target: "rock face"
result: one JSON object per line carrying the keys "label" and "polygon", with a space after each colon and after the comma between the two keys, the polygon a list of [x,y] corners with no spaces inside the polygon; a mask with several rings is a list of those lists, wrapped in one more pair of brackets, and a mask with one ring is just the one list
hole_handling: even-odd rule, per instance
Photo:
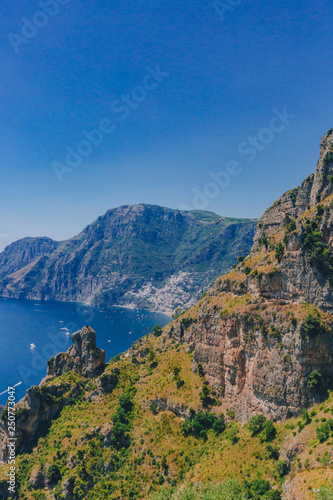
{"label": "rock face", "polygon": [[25,238],[9,245],[0,255],[0,278],[5,277],[23,268],[36,260],[51,254],[57,249],[60,243],[46,237],[44,238]]}
{"label": "rock face", "polygon": [[217,277],[229,270],[239,254],[247,255],[252,245],[256,221],[252,220],[225,218],[209,212],[186,212],[148,205],[121,206],[109,211],[86,228],[77,236],[67,241],[59,243],[45,238],[25,239],[8,246],[0,256],[0,296],[27,299],[69,301],[82,301],[103,309],[116,304],[133,306],[151,310],[161,310],[170,313],[179,306],[188,306],[194,304],[204,288],[208,287]]}
{"label": "rock face", "polygon": [[106,356],[105,352],[97,347],[96,342],[96,332],[88,326],[72,335],[73,346],[70,347],[66,353],[60,353],[48,361],[47,377],[56,377],[61,375],[70,371],[74,371],[81,374],[85,377],[90,378],[94,377],[99,374],[104,370]]}
{"label": "rock face", "polygon": [[[322,139],[320,150],[321,154],[315,174],[311,176],[298,188],[283,195],[260,219],[254,245],[251,253],[234,271],[219,279],[214,286],[192,311],[185,313],[171,329],[169,334],[188,342],[194,352],[193,370],[201,363],[212,385],[218,388],[226,406],[234,410],[241,421],[246,422],[254,413],[262,413],[271,418],[279,420],[296,415],[333,385],[333,319],[332,314],[333,304],[333,130]],[[320,374],[322,383],[315,386],[311,383],[311,375],[316,371]]]}
{"label": "rock face", "polygon": [[[73,345],[66,353],[60,353],[49,361],[47,375],[38,387],[33,386],[27,391],[26,395],[16,406],[16,449],[18,453],[34,440],[41,428],[58,416],[62,408],[83,393],[87,379],[101,375],[97,380],[97,387],[100,393],[111,392],[117,382],[117,374],[102,374],[105,367],[105,352],[96,346],[96,333],[88,326],[72,335]],[[0,462],[6,461],[8,450],[6,446],[7,441],[6,420],[0,420]],[[53,379],[70,372],[75,372],[81,376],[80,381],[68,381],[53,383]],[[32,481],[37,481],[39,476],[37,475]]]}

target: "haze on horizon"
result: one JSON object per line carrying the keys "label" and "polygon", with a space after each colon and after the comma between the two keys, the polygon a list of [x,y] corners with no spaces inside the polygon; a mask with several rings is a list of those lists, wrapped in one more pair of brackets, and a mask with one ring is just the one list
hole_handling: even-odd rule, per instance
{"label": "haze on horizon", "polygon": [[[0,94],[1,112],[0,123],[1,192],[0,249],[24,236],[48,236],[60,241],[71,237],[109,209],[124,204],[148,203],[174,208],[201,208],[226,216],[256,218],[285,191],[298,185],[317,165],[320,138],[333,126],[331,92],[333,35],[332,28],[333,14],[329,0],[286,4],[280,0],[253,3],[240,0],[237,6],[222,7],[228,3],[192,0],[152,3],[144,0],[137,2],[99,0],[98,9],[92,0],[45,0],[30,2],[4,0],[2,6],[0,55],[2,84]],[[214,183],[221,181],[221,188],[214,193]],[[208,202],[200,195],[210,193]]]}

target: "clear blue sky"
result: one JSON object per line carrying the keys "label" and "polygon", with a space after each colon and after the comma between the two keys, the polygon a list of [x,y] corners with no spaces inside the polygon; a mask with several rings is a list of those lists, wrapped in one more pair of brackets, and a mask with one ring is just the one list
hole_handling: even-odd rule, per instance
{"label": "clear blue sky", "polygon": [[[320,138],[333,124],[332,78],[333,74],[333,6],[329,0],[269,1],[231,1],[240,4],[223,12],[223,4],[219,4],[220,16],[211,1],[201,0],[165,1],[131,0],[74,0],[44,1],[45,14],[37,1],[2,0],[0,21],[1,31],[0,58],[0,157],[1,161],[0,248],[21,237],[47,235],[56,239],[65,239],[75,234],[109,208],[124,204],[149,203],[172,207],[193,206],[194,189],[202,193],[205,188],[212,194],[204,208],[226,216],[259,217],[270,204],[285,191],[296,186],[314,169],[318,156]],[[98,146],[83,145],[81,151],[89,153],[72,172],[65,163],[66,147],[75,148],[85,138],[82,130],[91,131],[102,122],[112,133],[104,133]],[[209,172],[225,171],[229,161],[238,162],[228,186],[215,192]],[[268,129],[274,116],[273,109],[281,113],[285,106],[289,114],[296,115],[281,131],[272,133]],[[248,140],[259,135],[265,144],[259,141],[255,160],[250,153],[244,154]],[[59,182],[52,165],[62,163],[67,169]],[[147,78],[159,66],[164,77]],[[144,81],[150,89],[137,88]]]}

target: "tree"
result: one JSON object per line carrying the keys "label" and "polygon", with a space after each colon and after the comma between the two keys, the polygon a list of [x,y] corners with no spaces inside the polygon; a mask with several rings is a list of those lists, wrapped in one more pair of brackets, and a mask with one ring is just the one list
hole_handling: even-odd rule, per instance
{"label": "tree", "polygon": [[285,250],[285,249],[284,245],[280,242],[276,245],[275,252],[275,256],[279,263],[280,263],[283,257]]}
{"label": "tree", "polygon": [[155,337],[157,337],[161,336],[162,332],[162,328],[157,324],[152,328],[152,333],[153,333]]}
{"label": "tree", "polygon": [[313,337],[325,331],[325,327],[324,326],[321,322],[319,317],[316,317],[310,314],[309,313],[303,325],[303,329],[305,333],[309,335],[311,337]]}
{"label": "tree", "polygon": [[288,467],[286,461],[278,461],[277,466],[277,472],[279,476],[281,478],[288,474]]}
{"label": "tree", "polygon": [[317,438],[318,438],[320,442],[323,442],[329,439],[331,430],[330,423],[328,422],[323,423],[320,427],[316,429]]}
{"label": "tree", "polygon": [[311,373],[308,377],[308,386],[310,390],[314,390],[318,391],[323,385],[324,383],[324,379],[322,375],[315,369]]}
{"label": "tree", "polygon": [[204,377],[205,373],[203,367],[201,363],[198,363],[197,369],[198,373],[198,375],[202,378]]}
{"label": "tree", "polygon": [[266,417],[263,415],[258,415],[252,417],[249,423],[249,429],[253,437],[257,435],[263,430],[263,426],[266,421]]}
{"label": "tree", "polygon": [[277,432],[274,423],[270,420],[266,420],[263,425],[263,429],[260,436],[260,439],[263,443],[264,441],[268,442],[274,440]]}

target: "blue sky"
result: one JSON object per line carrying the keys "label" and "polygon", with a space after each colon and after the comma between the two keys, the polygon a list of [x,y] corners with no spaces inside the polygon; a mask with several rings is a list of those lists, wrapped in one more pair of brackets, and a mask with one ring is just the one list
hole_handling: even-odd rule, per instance
{"label": "blue sky", "polygon": [[[162,1],[52,0],[44,1],[3,0],[1,6],[0,85],[0,184],[0,248],[19,237],[48,235],[56,239],[65,239],[75,234],[109,208],[123,204],[148,203],[172,207],[204,208],[226,216],[257,217],[283,192],[298,185],[316,167],[320,138],[333,124],[332,79],[333,15],[330,2],[302,0],[296,2],[231,0],[217,4],[204,0]],[[216,189],[211,173],[227,172],[230,178]],[[75,168],[66,163],[67,151],[77,150],[81,152]],[[293,116],[284,123],[271,120],[280,113]],[[88,135],[102,125],[107,132]],[[86,133],[97,145],[87,142]],[[256,146],[246,145],[256,140]]]}

